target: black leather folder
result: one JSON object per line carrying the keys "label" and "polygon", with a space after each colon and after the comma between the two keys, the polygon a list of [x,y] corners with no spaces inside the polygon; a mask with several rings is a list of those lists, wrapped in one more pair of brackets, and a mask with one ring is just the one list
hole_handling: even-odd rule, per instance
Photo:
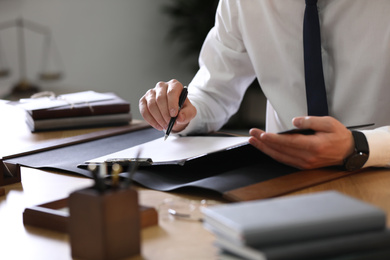
{"label": "black leather folder", "polygon": [[[207,155],[187,162],[183,165],[169,165],[141,166],[132,177],[134,181],[145,187],[162,191],[170,191],[188,188],[206,189],[217,193],[232,201],[238,201],[258,199],[277,196],[303,188],[354,173],[335,168],[329,168],[310,171],[301,171],[275,161],[252,146],[248,144],[236,148]],[[39,169],[60,171],[92,177],[90,172],[84,167],[77,167],[89,159],[98,157],[150,141],[162,137],[161,132],[141,124],[141,126],[130,128],[124,127],[102,133],[96,133],[63,140],[52,145],[43,144],[41,148],[2,158],[1,165],[2,169],[1,176],[19,176],[20,182],[20,165]],[[122,176],[126,178],[127,174],[123,172]]]}

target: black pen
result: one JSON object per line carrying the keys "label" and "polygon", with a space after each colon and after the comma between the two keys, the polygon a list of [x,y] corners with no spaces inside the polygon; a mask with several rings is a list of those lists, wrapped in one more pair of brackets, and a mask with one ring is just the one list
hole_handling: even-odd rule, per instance
{"label": "black pen", "polygon": [[179,113],[187,97],[188,91],[188,90],[187,86],[185,86],[182,91],[179,98],[179,109],[177,115],[177,116],[171,118],[169,123],[165,134],[164,141],[167,139],[175,123]]}

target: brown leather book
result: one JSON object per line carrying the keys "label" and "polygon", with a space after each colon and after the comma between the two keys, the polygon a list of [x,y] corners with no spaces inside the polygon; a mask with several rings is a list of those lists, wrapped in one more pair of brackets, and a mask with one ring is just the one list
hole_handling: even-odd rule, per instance
{"label": "brown leather book", "polygon": [[130,103],[113,93],[103,93],[108,94],[113,96],[113,99],[86,103],[71,104],[64,106],[46,109],[25,110],[30,115],[32,119],[37,120],[58,118],[75,117],[80,117],[100,115],[119,114],[125,114],[130,112]]}

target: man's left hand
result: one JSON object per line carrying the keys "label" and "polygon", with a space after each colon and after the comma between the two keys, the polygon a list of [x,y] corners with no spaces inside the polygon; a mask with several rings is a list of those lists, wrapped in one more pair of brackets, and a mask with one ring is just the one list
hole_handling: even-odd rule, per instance
{"label": "man's left hand", "polygon": [[344,125],[334,118],[330,117],[297,117],[293,119],[293,125],[300,129],[311,129],[315,131],[314,135],[291,134],[283,134],[267,133],[259,129],[254,128],[250,130],[250,136],[249,143],[270,156],[276,160],[288,165],[301,169],[310,169],[343,164],[343,160],[349,155],[353,153],[354,147],[354,142],[351,131],[347,129]]}

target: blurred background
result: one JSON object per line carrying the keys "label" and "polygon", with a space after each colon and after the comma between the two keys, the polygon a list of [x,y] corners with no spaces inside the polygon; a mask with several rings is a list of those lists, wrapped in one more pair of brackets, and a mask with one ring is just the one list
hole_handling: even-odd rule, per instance
{"label": "blurred background", "polygon": [[[197,69],[197,58],[204,38],[213,24],[217,0],[44,0],[0,0],[0,99],[15,99],[21,97],[17,87],[28,85],[41,91],[52,91],[59,94],[88,90],[100,92],[113,92],[131,102],[133,118],[141,119],[138,109],[138,100],[149,88],[153,88],[158,81],[165,81],[175,78],[185,84],[190,82]],[[240,110],[229,123],[232,128],[263,127],[265,100],[257,85],[249,89]]]}

